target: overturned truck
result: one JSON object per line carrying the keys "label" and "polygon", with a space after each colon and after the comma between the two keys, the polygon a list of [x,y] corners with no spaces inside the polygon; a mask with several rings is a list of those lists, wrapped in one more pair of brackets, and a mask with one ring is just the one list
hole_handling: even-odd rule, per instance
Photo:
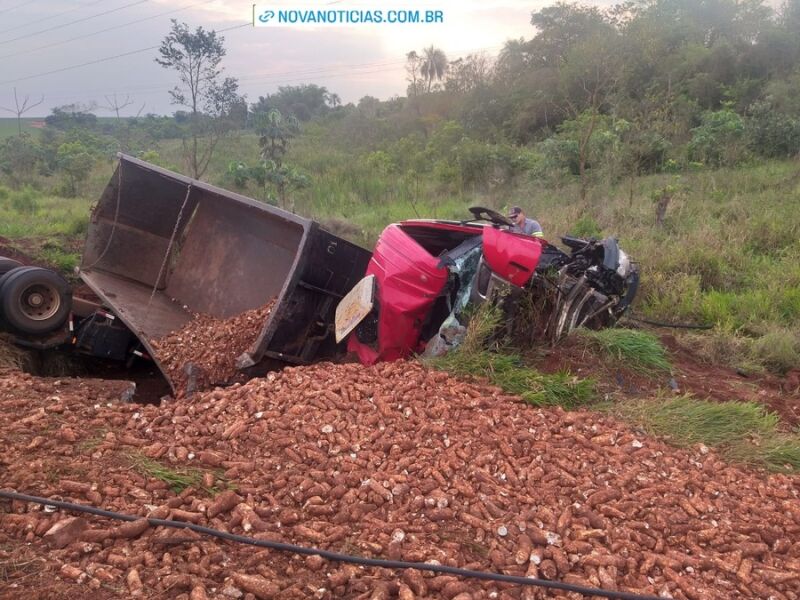
{"label": "overturned truck", "polygon": [[334,357],[344,348],[333,340],[333,315],[338,302],[364,274],[371,253],[324,230],[314,221],[169,171],[122,154],[116,169],[91,215],[79,276],[94,295],[94,299],[71,298],[70,290],[61,290],[61,317],[49,320],[48,331],[31,332],[14,328],[16,343],[37,348],[54,348],[117,361],[153,360],[176,392],[176,373],[161,361],[157,349],[158,341],[185,327],[200,314],[223,320],[270,303],[263,322],[255,324],[255,337],[236,359],[236,367],[252,375],[286,364],[305,364]]}
{"label": "overturned truck", "polygon": [[543,239],[515,233],[509,219],[488,208],[474,207],[467,221],[410,220],[387,226],[372,252],[325,231],[316,222],[121,154],[118,165],[91,215],[79,276],[92,294],[74,295],[60,275],[42,268],[17,266],[0,278],[0,305],[5,327],[20,345],[70,352],[124,363],[128,367],[144,362],[155,365],[177,395],[263,373],[274,368],[339,358],[349,350],[366,364],[423,353],[435,355],[456,347],[472,308],[487,302],[497,304],[511,320],[522,298],[549,299],[539,335],[554,342],[576,328],[612,326],[632,303],[638,286],[639,271],[613,237],[604,240],[561,238],[567,253]]}

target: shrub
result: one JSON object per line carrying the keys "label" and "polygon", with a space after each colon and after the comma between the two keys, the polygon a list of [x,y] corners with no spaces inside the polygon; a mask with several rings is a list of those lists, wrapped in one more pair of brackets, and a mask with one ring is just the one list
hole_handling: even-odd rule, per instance
{"label": "shrub", "polygon": [[36,212],[38,205],[37,201],[40,195],[38,192],[29,186],[24,186],[21,190],[15,191],[10,194],[10,201],[11,207],[18,212],[30,214]]}
{"label": "shrub", "polygon": [[752,342],[751,349],[753,359],[763,364],[770,370],[783,374],[800,366],[800,336],[797,332],[787,329],[774,329]]}
{"label": "shrub", "polygon": [[653,374],[659,371],[671,371],[671,366],[667,358],[666,351],[658,338],[653,334],[642,331],[612,328],[598,331],[579,330],[581,336],[619,361],[624,362],[624,366],[636,371],[648,374]]}
{"label": "shrub", "polygon": [[584,214],[576,221],[571,229],[571,235],[584,238],[598,238],[602,237],[602,231],[599,225],[592,216],[588,214]]}
{"label": "shrub", "polygon": [[704,113],[702,117],[702,122],[700,126],[692,130],[692,138],[688,146],[688,151],[690,160],[713,166],[731,166],[740,162],[745,157],[744,139],[745,129],[744,120],[732,110],[726,109],[722,110]]}
{"label": "shrub", "polygon": [[769,102],[758,102],[750,107],[750,115],[746,123],[746,137],[749,148],[759,155],[767,157],[790,157],[800,152],[800,121],[777,111]]}

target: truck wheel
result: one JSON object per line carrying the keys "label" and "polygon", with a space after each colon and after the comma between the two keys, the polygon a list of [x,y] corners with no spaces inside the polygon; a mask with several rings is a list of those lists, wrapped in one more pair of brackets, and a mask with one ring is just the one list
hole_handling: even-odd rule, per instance
{"label": "truck wheel", "polygon": [[23,266],[21,262],[7,257],[0,256],[0,276],[1,276],[16,268]]}
{"label": "truck wheel", "polygon": [[6,282],[12,277],[23,271],[27,271],[36,267],[24,266],[19,266],[21,267],[16,267],[1,275],[0,276],[0,298],[2,298],[2,289]]}
{"label": "truck wheel", "polygon": [[0,303],[5,321],[10,327],[22,333],[31,334],[40,334],[52,331],[63,325],[68,317],[72,301],[71,287],[59,274],[49,270],[35,267],[16,270],[3,284],[0,293]]}

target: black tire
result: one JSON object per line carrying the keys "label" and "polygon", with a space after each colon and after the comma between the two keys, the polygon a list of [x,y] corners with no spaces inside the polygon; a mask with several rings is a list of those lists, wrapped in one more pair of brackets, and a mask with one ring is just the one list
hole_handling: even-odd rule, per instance
{"label": "black tire", "polygon": [[69,284],[59,275],[51,270],[35,267],[18,269],[5,280],[0,289],[0,304],[5,322],[9,327],[18,332],[28,334],[42,334],[55,330],[64,324],[70,312],[72,301],[72,293]]}
{"label": "black tire", "polygon": [[[17,267],[0,276],[0,298],[2,298],[2,289],[5,284],[9,279],[17,274],[22,271],[26,271],[34,267],[30,267],[20,266],[22,267]],[[0,305],[0,328],[4,331],[8,331],[9,327],[3,316],[2,312],[2,308]]]}
{"label": "black tire", "polygon": [[4,275],[14,269],[23,266],[21,262],[7,257],[0,256],[0,276]]}
{"label": "black tire", "polygon": [[[21,272],[31,270],[37,267],[26,266],[16,267],[17,268],[12,269],[4,274],[0,275],[0,298],[2,298],[2,291],[3,287],[8,280]],[[1,317],[1,310],[0,315]]]}

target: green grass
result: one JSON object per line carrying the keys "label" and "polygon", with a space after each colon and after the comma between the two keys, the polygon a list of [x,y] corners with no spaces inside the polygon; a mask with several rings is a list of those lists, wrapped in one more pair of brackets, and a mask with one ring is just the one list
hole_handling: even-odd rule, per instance
{"label": "green grass", "polygon": [[[337,139],[337,127],[328,123],[307,123],[301,135],[292,141],[285,161],[309,176],[310,186],[292,193],[290,210],[318,220],[337,233],[369,249],[386,224],[409,218],[464,218],[471,204],[497,208],[518,203],[543,224],[546,238],[553,240],[566,233],[618,236],[624,249],[641,265],[642,282],[633,313],[660,321],[713,325],[712,337],[735,339],[737,351],[726,359],[731,366],[749,365],[779,373],[800,367],[800,353],[793,351],[800,336],[800,210],[800,165],[794,160],[755,161],[736,168],[702,169],[673,174],[658,174],[617,181],[596,177],[586,202],[579,201],[579,187],[575,179],[547,180],[533,169],[502,185],[467,188],[442,183],[434,172],[411,175],[381,170],[369,158],[377,150],[387,150],[397,136],[388,130],[385,141],[374,135],[368,143],[352,137]],[[36,178],[36,194],[0,187],[0,236],[12,238],[59,235],[82,238],[91,202],[98,198],[113,171],[112,161],[98,161],[81,190],[83,199],[63,199],[50,192],[63,186],[62,175]],[[263,192],[251,184],[237,190],[226,171],[229,161],[243,161],[252,166],[260,159],[256,134],[248,132],[221,139],[204,180],[258,199]],[[152,143],[163,164],[187,173],[179,139]],[[653,196],[669,185],[679,190],[669,205],[663,226],[656,226]],[[14,119],[0,120],[6,131],[13,127]],[[66,267],[73,259],[56,257]],[[771,352],[779,336],[779,352]]]}
{"label": "green grass", "polygon": [[626,367],[643,374],[650,375],[671,371],[671,366],[664,347],[656,336],[648,332],[618,328],[611,328],[598,331],[579,330],[579,335],[601,350],[620,362]]}
{"label": "green grass", "polygon": [[202,487],[204,472],[200,470],[191,468],[169,466],[141,455],[136,454],[130,456],[131,464],[137,471],[143,475],[157,479],[167,483],[173,492],[179,493],[189,487]]}
{"label": "green grass", "polygon": [[466,353],[456,350],[442,357],[432,359],[427,363],[436,368],[463,377],[483,377],[506,392],[518,396],[528,403],[537,406],[561,406],[567,409],[573,409],[588,404],[594,399],[595,385],[594,380],[578,378],[565,371],[553,374],[543,374],[525,365],[517,355],[487,351],[472,353]]}
{"label": "green grass", "polygon": [[0,236],[12,239],[60,235],[73,238],[82,235],[88,222],[90,209],[92,202],[84,198],[65,198],[47,193],[28,186],[15,190],[0,185]]}
{"label": "green grass", "polygon": [[[15,118],[0,118],[0,140],[7,137],[19,134],[17,119]],[[31,123],[35,121],[43,121],[43,118],[22,118],[22,133],[34,133],[39,131],[38,129],[31,126]]]}
{"label": "green grass", "polygon": [[443,356],[427,360],[432,367],[465,377],[484,377],[508,393],[520,396],[527,403],[537,406],[561,406],[568,409],[586,405],[594,399],[595,383],[590,379],[580,379],[567,372],[543,374],[525,365],[518,355],[503,352],[498,348],[486,349],[493,345],[490,341],[499,323],[500,315],[498,309],[484,305],[471,315],[465,338],[459,347]]}
{"label": "green grass", "polygon": [[778,430],[779,416],[767,411],[762,405],[748,402],[729,402],[721,403],[699,400],[688,396],[684,397],[624,402],[608,406],[607,410],[623,420],[637,424],[651,434],[665,437],[669,442],[681,446],[689,446],[702,443],[718,449],[726,458],[738,462],[763,466],[775,470],[800,469],[800,436],[796,433],[783,433]]}

